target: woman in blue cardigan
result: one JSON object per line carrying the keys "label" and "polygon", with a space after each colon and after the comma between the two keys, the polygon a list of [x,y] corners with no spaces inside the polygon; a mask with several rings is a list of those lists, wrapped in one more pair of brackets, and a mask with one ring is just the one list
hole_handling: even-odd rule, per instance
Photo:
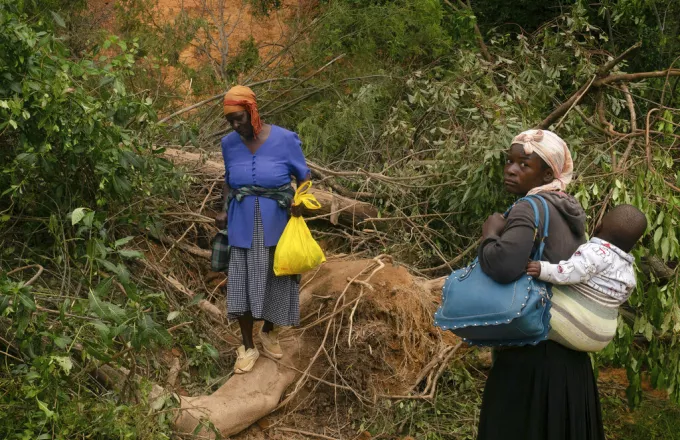
{"label": "woman in blue cardigan", "polygon": [[236,86],[228,91],[224,100],[224,113],[233,131],[222,139],[221,144],[225,167],[225,210],[215,219],[221,230],[228,224],[228,238],[231,249],[228,273],[227,296],[227,309],[229,318],[238,320],[244,344],[238,348],[238,357],[234,369],[235,373],[246,373],[252,370],[260,354],[253,342],[252,331],[254,320],[263,320],[260,338],[264,352],[277,359],[284,357],[275,326],[294,326],[299,324],[299,289],[297,276],[274,276],[273,261],[276,246],[289,218],[294,191],[291,185],[291,176],[295,177],[299,185],[310,179],[310,174],[301,147],[301,141],[295,133],[274,125],[260,122],[255,95],[248,87]]}

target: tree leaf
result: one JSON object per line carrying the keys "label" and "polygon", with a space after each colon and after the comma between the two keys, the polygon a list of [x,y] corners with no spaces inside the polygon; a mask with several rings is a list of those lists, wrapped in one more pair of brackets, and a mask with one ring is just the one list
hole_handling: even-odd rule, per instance
{"label": "tree leaf", "polygon": [[9,296],[5,295],[0,295],[0,316],[4,311],[4,310],[9,306],[10,300]]}
{"label": "tree leaf", "polygon": [[117,274],[118,278],[123,285],[126,286],[130,285],[130,274],[127,268],[127,267],[122,264],[118,264],[117,269]]}
{"label": "tree leaf", "polygon": [[56,346],[62,349],[65,349],[72,341],[72,339],[67,336],[65,336],[61,335],[54,338],[54,342]]}
{"label": "tree leaf", "polygon": [[87,208],[81,207],[72,211],[71,216],[71,220],[73,227],[77,224],[85,217],[86,211]]}
{"label": "tree leaf", "polygon": [[66,26],[66,24],[63,18],[57,13],[53,11],[50,11],[51,14],[56,24],[60,27],[65,28]]}
{"label": "tree leaf", "polygon": [[120,249],[119,251],[118,249],[118,254],[125,258],[136,259],[142,259],[144,258],[144,254],[142,252],[135,250],[124,249]]}
{"label": "tree leaf", "polygon": [[136,343],[141,346],[150,342],[157,343],[164,346],[172,345],[172,337],[168,331],[157,323],[148,315],[145,315],[137,321],[138,327],[141,331],[137,334]]}
{"label": "tree leaf", "polygon": [[108,342],[111,338],[111,328],[103,322],[98,320],[92,322],[92,326],[94,326],[97,330],[100,335],[101,338],[108,343]]}
{"label": "tree leaf", "polygon": [[22,290],[17,295],[22,305],[27,309],[31,311],[35,311],[36,309],[36,305],[34,300],[30,294]]}
{"label": "tree leaf", "polygon": [[158,411],[162,409],[165,403],[168,398],[168,396],[164,394],[165,395],[162,395],[156,399],[151,403],[150,408],[155,411]]}
{"label": "tree leaf", "polygon": [[118,323],[122,322],[126,317],[125,311],[120,307],[112,303],[99,299],[91,289],[88,294],[89,300],[89,306],[91,311],[100,318],[104,319],[108,319]]}
{"label": "tree leaf", "polygon": [[210,357],[214,359],[218,359],[219,357],[219,353],[215,347],[208,343],[203,344],[204,349],[205,347],[206,352]]}
{"label": "tree leaf", "polygon": [[52,356],[51,359],[58,364],[64,373],[68,376],[70,372],[73,367],[73,363],[70,357],[66,356]]}
{"label": "tree leaf", "polygon": [[178,311],[173,311],[169,313],[167,317],[167,321],[171,321],[177,318],[180,314],[180,312]]}
{"label": "tree leaf", "polygon": [[86,341],[85,344],[87,353],[97,359],[104,362],[108,362],[111,358],[111,356],[104,352],[98,347],[94,346],[93,344]]}
{"label": "tree leaf", "polygon": [[669,237],[665,237],[661,240],[661,244],[662,258],[663,260],[667,260],[669,254],[670,248],[670,241]]}
{"label": "tree leaf", "polygon": [[98,317],[102,318],[106,317],[106,311],[103,305],[103,301],[102,301],[96,296],[91,289],[88,295],[90,311],[94,312]]}
{"label": "tree leaf", "polygon": [[189,301],[188,306],[191,306],[196,305],[201,301],[204,299],[204,294],[200,293],[199,294],[193,297],[191,301]]}
{"label": "tree leaf", "polygon": [[172,344],[173,339],[169,332],[163,327],[157,325],[152,328],[148,328],[143,331],[143,336],[149,340],[157,343],[163,346],[168,346]]}
{"label": "tree leaf", "polygon": [[654,235],[654,239],[653,239],[655,246],[658,246],[659,242],[661,239],[663,232],[663,231],[662,227],[658,227],[655,232]]}
{"label": "tree leaf", "polygon": [[48,408],[47,404],[43,402],[36,398],[37,404],[38,404],[38,408],[42,411],[48,419],[55,418],[55,413]]}
{"label": "tree leaf", "polygon": [[115,241],[114,246],[116,248],[117,248],[126,244],[135,238],[133,237],[135,236],[127,236],[127,237],[119,239],[120,240]]}
{"label": "tree leaf", "polygon": [[100,264],[104,266],[105,269],[115,274],[119,274],[119,269],[116,265],[111,262],[107,260],[101,259],[97,259],[97,260]]}
{"label": "tree leaf", "polygon": [[111,290],[113,283],[113,277],[108,277],[102,281],[95,287],[94,292],[95,293],[97,297],[103,297],[109,294]]}

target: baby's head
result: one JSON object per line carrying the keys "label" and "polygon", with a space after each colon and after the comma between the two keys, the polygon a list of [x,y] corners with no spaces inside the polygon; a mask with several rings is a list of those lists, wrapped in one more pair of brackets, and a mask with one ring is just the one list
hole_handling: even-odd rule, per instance
{"label": "baby's head", "polygon": [[623,205],[619,205],[607,212],[600,223],[595,229],[594,234],[597,237],[613,244],[625,252],[630,252],[647,229],[647,221],[645,215],[633,205]]}

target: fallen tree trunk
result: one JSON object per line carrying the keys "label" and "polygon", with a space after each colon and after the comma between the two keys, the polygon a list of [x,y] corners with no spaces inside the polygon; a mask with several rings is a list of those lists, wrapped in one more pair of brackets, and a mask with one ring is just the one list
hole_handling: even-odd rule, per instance
{"label": "fallen tree trunk", "polygon": [[[350,226],[354,226],[366,219],[378,217],[378,211],[376,207],[369,203],[349,198],[329,191],[325,189],[313,187],[310,191],[322,205],[320,210],[306,210],[305,215],[314,219],[326,219],[334,224],[340,223]],[[224,175],[224,167],[223,163],[206,158],[203,154],[182,151],[177,149],[167,148],[163,155],[175,164],[184,166],[193,171],[203,173],[218,179]]]}
{"label": "fallen tree trunk", "polygon": [[[241,375],[235,374],[213,394],[192,397],[180,396],[180,409],[175,412],[174,427],[176,432],[198,435],[202,438],[216,438],[215,430],[224,438],[242,431],[261,418],[288,405],[294,409],[313,400],[321,393],[342,393],[357,405],[372,404],[378,396],[393,398],[406,395],[410,398],[430,399],[436,388],[436,380],[452,358],[456,348],[446,348],[445,355],[435,359],[435,355],[448,346],[460,346],[460,341],[452,334],[431,329],[431,320],[439,293],[431,291],[439,284],[416,279],[403,267],[391,263],[387,255],[373,259],[342,261],[331,261],[303,276],[300,293],[301,328],[285,330],[281,337],[285,357],[277,362],[261,355],[251,372]],[[414,384],[425,380],[431,395],[410,394]],[[329,387],[316,395],[316,386]],[[332,350],[337,351],[337,357],[331,357]],[[325,415],[321,412],[319,418],[325,420]],[[361,359],[361,365],[357,367],[357,359]],[[326,375],[331,370],[339,373]]]}
{"label": "fallen tree trunk", "polygon": [[283,363],[291,363],[298,351],[294,341],[285,346],[287,355],[282,362],[276,362],[268,358],[260,357],[253,370],[247,374],[235,374],[213,394],[207,396],[181,397],[181,405],[174,422],[175,429],[182,433],[191,433],[201,435],[205,438],[215,438],[210,426],[214,427],[223,437],[228,437],[245,429],[263,417],[271,413],[279,402],[285,390],[295,380],[296,370],[283,366]]}

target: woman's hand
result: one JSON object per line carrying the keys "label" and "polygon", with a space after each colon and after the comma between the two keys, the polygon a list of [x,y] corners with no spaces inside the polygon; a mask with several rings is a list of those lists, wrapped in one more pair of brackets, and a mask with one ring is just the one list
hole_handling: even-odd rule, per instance
{"label": "woman's hand", "polygon": [[291,215],[295,217],[299,217],[301,216],[303,211],[303,207],[301,203],[300,205],[291,205],[290,211]]}
{"label": "woman's hand", "polygon": [[536,261],[529,261],[529,262],[526,269],[527,275],[531,276],[535,278],[539,277],[541,272],[541,267],[540,262]]}
{"label": "woman's hand", "polygon": [[215,218],[215,224],[218,229],[222,230],[226,229],[227,224],[228,220],[228,216],[227,212],[220,212]]}
{"label": "woman's hand", "polygon": [[491,235],[500,235],[505,227],[506,223],[506,219],[502,214],[498,213],[494,213],[488,217],[482,227],[482,234],[483,238],[487,238]]}

